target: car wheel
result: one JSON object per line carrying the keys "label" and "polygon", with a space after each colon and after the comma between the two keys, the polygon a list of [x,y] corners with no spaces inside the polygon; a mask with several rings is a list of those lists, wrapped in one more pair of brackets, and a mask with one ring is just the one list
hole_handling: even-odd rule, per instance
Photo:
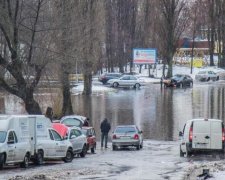
{"label": "car wheel", "polygon": [[44,160],[44,155],[43,151],[40,151],[40,149],[36,155],[36,157],[35,164],[39,165],[43,164]]}
{"label": "car wheel", "polygon": [[74,155],[72,150],[70,149],[68,149],[66,155],[66,157],[64,157],[63,161],[67,163],[70,162],[72,162]]}
{"label": "car wheel", "polygon": [[114,82],[113,84],[113,88],[114,86],[115,88],[119,86],[120,85],[116,82]]}
{"label": "car wheel", "polygon": [[140,145],[137,145],[136,148],[138,150],[140,150]]}
{"label": "car wheel", "polygon": [[137,85],[136,83],[134,87],[137,89],[138,89],[140,88],[140,84],[138,82]]}
{"label": "car wheel", "polygon": [[216,81],[220,80],[219,79],[219,76],[217,76]]}
{"label": "car wheel", "polygon": [[140,146],[141,150],[143,147],[143,141]]}
{"label": "car wheel", "polygon": [[95,147],[92,147],[91,149],[91,153],[95,153]]}
{"label": "car wheel", "polygon": [[0,169],[3,169],[5,162],[5,158],[6,160],[5,154],[0,154]]}
{"label": "car wheel", "polygon": [[29,164],[29,160],[30,158],[29,154],[26,154],[23,161],[20,165],[22,168],[28,168]]}
{"label": "car wheel", "polygon": [[113,151],[117,150],[117,149],[116,145],[113,145],[112,148]]}
{"label": "car wheel", "polygon": [[207,81],[210,81],[210,77],[209,78],[208,76]]}
{"label": "car wheel", "polygon": [[81,154],[80,152],[80,157],[83,157],[81,158],[85,157],[85,156],[87,152],[86,144],[85,146],[84,144]]}

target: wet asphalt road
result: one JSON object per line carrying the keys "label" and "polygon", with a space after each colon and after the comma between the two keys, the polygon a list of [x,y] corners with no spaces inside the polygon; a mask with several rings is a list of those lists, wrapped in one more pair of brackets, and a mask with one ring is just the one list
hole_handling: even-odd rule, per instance
{"label": "wet asphalt road", "polygon": [[145,140],[143,149],[137,151],[135,148],[125,149],[120,149],[112,152],[110,144],[108,149],[102,149],[98,146],[95,154],[88,153],[85,158],[75,157],[72,163],[64,163],[61,161],[47,162],[42,166],[37,167],[32,165],[27,169],[22,169],[18,167],[8,167],[1,171],[0,172],[0,180],[11,179],[21,180],[30,179],[54,179],[58,180],[65,179],[75,179],[87,180],[91,179],[104,180],[104,179],[117,180],[123,179],[130,180],[159,180],[168,179],[175,180],[190,179],[192,175],[194,178],[193,172],[199,170],[198,174],[202,166],[210,162],[220,164],[225,162],[217,158],[212,158],[212,156],[200,156],[188,158],[183,158],[179,157],[179,141],[163,141]]}

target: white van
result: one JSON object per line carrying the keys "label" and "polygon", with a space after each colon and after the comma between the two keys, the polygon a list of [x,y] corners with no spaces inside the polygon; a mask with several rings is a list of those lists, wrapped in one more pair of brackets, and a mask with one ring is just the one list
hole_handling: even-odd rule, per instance
{"label": "white van", "polygon": [[19,164],[23,167],[28,167],[30,159],[37,164],[42,164],[44,159],[62,159],[66,162],[71,162],[73,158],[73,153],[72,144],[67,141],[64,141],[61,137],[55,130],[51,128],[51,121],[43,115],[0,115],[0,169],[7,164]]}
{"label": "white van", "polygon": [[180,156],[183,157],[185,153],[187,157],[197,152],[216,152],[223,156],[224,154],[224,146],[225,138],[224,125],[222,121],[217,119],[191,119],[193,120],[188,120],[186,124],[184,125],[183,132],[180,132],[180,135],[182,135],[182,138],[180,146]]}

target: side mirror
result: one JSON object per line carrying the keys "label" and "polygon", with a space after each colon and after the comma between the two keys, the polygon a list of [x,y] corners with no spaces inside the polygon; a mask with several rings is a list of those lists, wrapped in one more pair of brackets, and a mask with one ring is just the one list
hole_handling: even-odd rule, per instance
{"label": "side mirror", "polygon": [[72,139],[77,138],[75,137],[77,136],[73,135],[69,138]]}
{"label": "side mirror", "polygon": [[6,143],[9,144],[14,144],[16,142],[14,140],[10,140]]}
{"label": "side mirror", "polygon": [[179,137],[182,137],[183,136],[183,132],[181,131],[179,131]]}

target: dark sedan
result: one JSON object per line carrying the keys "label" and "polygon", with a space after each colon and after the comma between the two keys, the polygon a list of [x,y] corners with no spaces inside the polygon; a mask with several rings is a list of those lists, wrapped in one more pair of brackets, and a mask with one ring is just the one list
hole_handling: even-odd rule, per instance
{"label": "dark sedan", "polygon": [[177,74],[175,75],[169,79],[164,79],[163,81],[164,87],[181,87],[179,88],[188,87],[186,86],[192,87],[193,85],[193,79],[188,75],[181,74]]}

